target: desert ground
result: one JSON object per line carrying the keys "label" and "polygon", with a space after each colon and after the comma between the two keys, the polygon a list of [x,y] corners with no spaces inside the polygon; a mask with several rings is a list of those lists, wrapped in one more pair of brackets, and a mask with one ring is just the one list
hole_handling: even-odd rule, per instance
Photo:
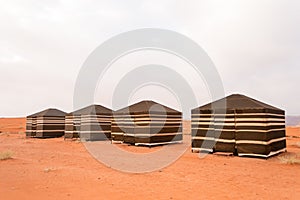
{"label": "desert ground", "polygon": [[[287,152],[268,159],[249,158],[218,155],[208,155],[201,159],[197,153],[191,153],[190,148],[175,162],[165,168],[154,172],[138,174],[120,172],[108,167],[92,157],[80,141],[65,141],[61,138],[49,139],[29,139],[25,137],[25,118],[16,119],[0,119],[0,153],[10,152],[13,156],[9,159],[0,160],[0,199],[6,200],[15,199],[29,200],[42,199],[131,199],[253,199],[300,199],[300,166],[299,162],[300,156],[300,127],[287,127]],[[145,153],[157,150],[162,147],[147,148],[143,147],[134,147],[121,144],[114,144],[124,149],[138,153]],[[185,122],[185,138],[189,131],[189,122]]]}

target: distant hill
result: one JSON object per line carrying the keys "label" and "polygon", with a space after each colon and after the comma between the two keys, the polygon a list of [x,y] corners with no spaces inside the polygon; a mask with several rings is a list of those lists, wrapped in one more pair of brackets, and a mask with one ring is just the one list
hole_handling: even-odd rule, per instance
{"label": "distant hill", "polygon": [[286,116],[286,126],[300,126],[300,116]]}

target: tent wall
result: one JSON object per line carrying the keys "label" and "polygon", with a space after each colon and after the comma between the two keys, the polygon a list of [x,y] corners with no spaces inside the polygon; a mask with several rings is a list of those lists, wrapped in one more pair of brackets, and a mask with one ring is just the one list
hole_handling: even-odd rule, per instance
{"label": "tent wall", "polygon": [[195,110],[196,111],[192,111],[192,150],[203,151],[209,152],[213,152],[213,149],[215,141],[214,122],[213,112],[210,110],[203,110],[199,111]]}
{"label": "tent wall", "polygon": [[32,116],[34,117],[29,117],[31,116],[27,117],[26,118],[26,137],[35,137],[36,135],[36,117]]}
{"label": "tent wall", "polygon": [[81,140],[86,141],[95,141],[106,140],[111,139],[111,115],[105,114],[83,114],[82,116],[81,114],[80,129],[80,136]]}
{"label": "tent wall", "polygon": [[80,115],[79,115],[74,115],[73,118],[73,137],[78,137],[79,139],[80,135],[80,131],[81,117]]}
{"label": "tent wall", "polygon": [[133,136],[134,138],[134,144],[149,145],[169,143],[178,142],[182,140],[182,124],[181,113],[177,113],[171,114],[166,115],[165,113],[160,114],[156,113],[157,114],[149,114],[135,115],[134,120],[134,132]]}
{"label": "tent wall", "polygon": [[217,152],[235,153],[235,147],[236,143],[235,138],[236,131],[235,130],[235,115],[233,110],[228,110],[226,111],[216,111],[214,114],[214,127],[216,142],[214,149]]}
{"label": "tent wall", "polygon": [[286,150],[285,125],[285,117],[284,112],[280,112],[273,110],[263,109],[265,110],[236,110],[236,134],[237,152],[239,156],[251,156],[268,157],[284,151]]}
{"label": "tent wall", "polygon": [[123,126],[119,127],[123,133],[123,141],[124,143],[135,144],[135,139],[134,135],[135,127],[135,119],[134,115],[130,115],[125,114],[122,118],[122,125]]}
{"label": "tent wall", "polygon": [[71,114],[67,115],[66,114],[65,121],[65,131],[64,138],[67,139],[78,138],[79,136],[79,135],[75,127],[75,116],[74,116]]}
{"label": "tent wall", "polygon": [[81,116],[79,115],[72,115],[70,114],[66,116],[65,121],[65,133],[64,137],[67,139],[78,138],[80,137],[79,132],[80,134],[80,130]]}
{"label": "tent wall", "polygon": [[63,116],[43,116],[41,117],[37,117],[37,126],[36,137],[42,138],[46,138],[59,137],[63,136],[65,131],[65,117]]}
{"label": "tent wall", "polygon": [[234,111],[230,110],[213,112],[212,110],[203,110],[197,111],[192,112],[192,150],[204,151],[209,152],[222,152],[235,153],[235,122]]}
{"label": "tent wall", "polygon": [[196,150],[212,152],[237,152],[239,156],[257,156],[266,158],[286,150],[285,125],[285,115],[283,111],[264,109],[246,109],[240,110],[227,110],[225,115],[219,114],[224,112],[214,112],[211,110],[192,110],[192,150]]}
{"label": "tent wall", "polygon": [[135,113],[133,112],[129,114],[127,113],[118,113],[114,114],[112,125],[112,135],[113,141],[120,141],[126,143],[138,145],[153,145],[171,143],[182,141],[182,116],[180,112],[171,114],[161,113],[154,113],[150,114],[147,112],[142,113],[140,112]]}
{"label": "tent wall", "polygon": [[37,132],[37,117],[32,117],[32,132],[31,137],[35,137]]}
{"label": "tent wall", "polygon": [[26,120],[26,136],[28,137],[32,137],[33,130],[32,129],[32,121],[33,121],[32,117],[27,117]]}
{"label": "tent wall", "polygon": [[127,130],[130,125],[131,124],[127,124],[126,121],[123,120],[123,114],[119,114],[115,113],[112,118],[112,122],[111,133],[112,141],[121,142],[125,141],[124,140],[124,129],[126,129]]}

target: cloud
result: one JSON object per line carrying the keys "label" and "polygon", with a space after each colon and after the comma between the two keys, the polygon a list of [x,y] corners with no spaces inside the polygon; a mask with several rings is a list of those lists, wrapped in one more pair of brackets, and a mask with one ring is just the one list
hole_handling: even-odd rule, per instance
{"label": "cloud", "polygon": [[223,80],[226,93],[241,92],[280,107],[286,109],[288,114],[300,114],[300,96],[297,92],[297,87],[300,83],[299,75],[300,71],[299,63],[300,53],[300,16],[298,12],[300,2],[296,0],[285,1],[255,0],[234,1],[210,0],[170,1],[172,0],[154,1],[131,0],[127,1],[57,0],[40,1],[36,0],[23,1],[21,0],[3,1],[0,11],[0,86],[2,97],[0,101],[0,116],[23,116],[50,106],[58,107],[67,111],[72,111],[73,89],[77,74],[83,62],[92,50],[108,38],[119,33],[137,28],[152,27],[170,29],[184,34],[197,42],[205,49],[216,65]]}

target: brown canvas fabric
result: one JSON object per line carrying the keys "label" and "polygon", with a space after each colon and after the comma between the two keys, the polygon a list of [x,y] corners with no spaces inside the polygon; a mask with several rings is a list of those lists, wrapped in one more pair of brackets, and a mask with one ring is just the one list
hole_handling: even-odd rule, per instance
{"label": "brown canvas fabric", "polygon": [[29,137],[47,138],[56,137],[60,137],[64,135],[65,123],[64,125],[65,117],[66,113],[57,109],[50,108],[37,113],[31,115],[27,117],[27,121],[28,123],[26,127],[26,135]]}
{"label": "brown canvas fabric", "polygon": [[[227,152],[236,153],[240,156],[253,156],[268,157],[284,151],[286,147],[285,136],[285,111],[243,95],[235,94],[197,108],[192,110],[192,149],[213,152]],[[222,108],[223,104],[227,105],[227,109]]]}
{"label": "brown canvas fabric", "polygon": [[118,141],[136,145],[150,145],[163,144],[182,141],[182,113],[173,109],[157,103],[153,101],[143,101],[114,112],[113,116],[112,127],[112,135],[113,141]]}
{"label": "brown canvas fabric", "polygon": [[75,111],[66,115],[66,119],[65,138],[77,138],[80,136],[81,139],[85,141],[91,141],[106,140],[111,138],[111,120],[112,110],[100,105],[91,105]]}

